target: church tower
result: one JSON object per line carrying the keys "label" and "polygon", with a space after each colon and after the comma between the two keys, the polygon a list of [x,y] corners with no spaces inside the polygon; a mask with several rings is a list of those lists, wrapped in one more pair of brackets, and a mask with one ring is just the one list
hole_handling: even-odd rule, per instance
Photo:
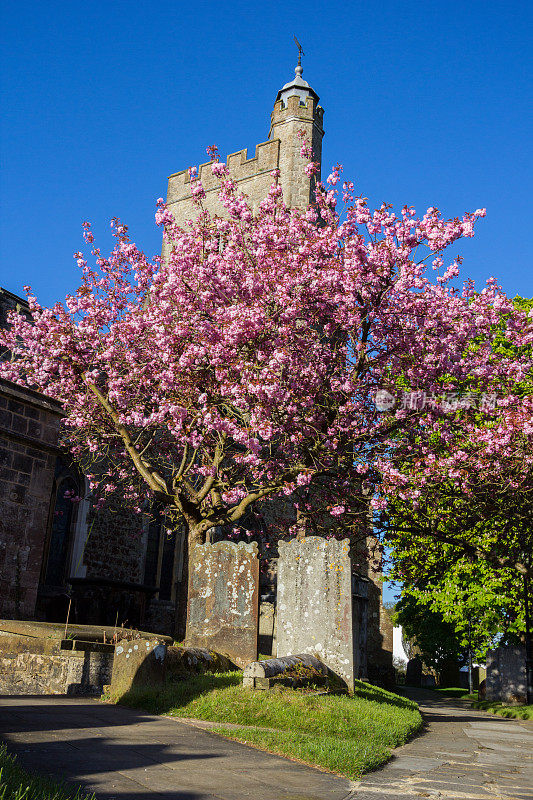
{"label": "church tower", "polygon": [[313,201],[313,193],[316,180],[320,180],[320,173],[314,178],[309,178],[304,171],[305,164],[300,153],[302,141],[298,134],[303,131],[306,140],[311,144],[313,152],[313,160],[321,164],[323,129],[323,110],[319,104],[319,98],[316,93],[302,77],[301,57],[299,57],[294,79],[286,84],[278,93],[272,114],[268,141],[279,141],[279,166],[285,202],[289,207],[304,209]]}
{"label": "church tower", "polygon": [[[304,169],[306,163],[300,154],[302,142],[298,134],[301,130],[313,149],[313,159],[320,164],[321,160],[323,129],[323,110],[319,104],[319,97],[302,77],[301,59],[299,58],[294,77],[278,92],[271,118],[271,124],[268,140],[255,146],[255,157],[249,158],[246,148],[227,156],[227,166],[240,191],[248,196],[252,206],[255,210],[267,194],[272,181],[271,172],[275,169],[280,169],[280,179],[286,204],[290,207],[305,210],[313,198],[315,182],[320,179],[320,174],[311,178],[307,176]],[[197,209],[192,200],[189,174],[187,169],[171,175],[168,180],[167,204],[178,224],[182,225],[197,214]],[[213,214],[222,216],[226,213],[218,200],[219,181],[212,175],[209,162],[200,165],[198,175],[206,192],[205,207]]]}

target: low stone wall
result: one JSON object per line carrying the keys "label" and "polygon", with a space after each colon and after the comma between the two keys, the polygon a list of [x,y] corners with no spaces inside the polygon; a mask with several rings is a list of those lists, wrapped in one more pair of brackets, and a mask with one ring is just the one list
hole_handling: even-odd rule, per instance
{"label": "low stone wall", "polygon": [[92,695],[101,693],[104,685],[110,682],[113,662],[114,646],[93,642],[79,642],[71,640],[43,639],[4,634],[0,636],[0,694],[18,695],[55,694],[65,695],[70,694]]}
{"label": "low stone wall", "polygon": [[[98,695],[109,685],[113,698],[121,697],[131,689],[141,686],[158,686],[168,681],[184,679],[192,674],[227,671],[238,668],[230,659],[212,650],[171,646],[171,637],[127,630],[74,625],[68,627],[68,638],[63,638],[65,627],[49,623],[0,620],[0,694],[16,695],[71,694]],[[109,643],[112,637],[120,638],[117,643]]]}
{"label": "low stone wall", "polygon": [[[112,637],[120,637],[130,645],[133,638],[144,643],[148,639],[154,641],[150,634],[145,634],[146,638],[140,639],[138,632],[120,629],[73,625],[68,626],[66,639],[64,625],[30,621],[0,620],[0,693],[13,695],[30,694],[101,694],[104,686],[111,682],[115,645],[110,643]],[[157,641],[171,642],[170,637],[158,637]]]}

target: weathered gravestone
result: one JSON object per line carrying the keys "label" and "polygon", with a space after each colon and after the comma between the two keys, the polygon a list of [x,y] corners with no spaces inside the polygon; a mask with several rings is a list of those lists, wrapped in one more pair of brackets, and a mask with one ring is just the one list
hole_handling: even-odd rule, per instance
{"label": "weathered gravestone", "polygon": [[137,639],[132,641],[121,641],[115,648],[110,690],[111,695],[116,698],[121,697],[136,685],[152,686],[163,685],[166,672],[166,665],[167,645],[156,640]]}
{"label": "weathered gravestone", "polygon": [[197,545],[194,552],[193,567],[189,591],[186,644],[193,647],[208,648],[228,656],[239,667],[257,659],[258,627],[258,605],[259,563],[256,543],[236,543],[224,541],[213,544]]}
{"label": "weathered gravestone", "polygon": [[526,651],[524,643],[516,645],[501,645],[487,654],[486,678],[486,700],[508,703],[525,703],[527,696],[526,665]]}
{"label": "weathered gravestone", "polygon": [[219,672],[235,669],[235,665],[225,657],[205,649],[169,646],[168,642],[161,641],[157,639],[138,639],[130,641],[123,640],[115,648],[110,689],[110,693],[113,698],[120,698],[132,689],[139,687],[149,687],[162,686],[168,681],[184,679],[192,675],[207,672]]}
{"label": "weathered gravestone", "polygon": [[408,661],[406,669],[406,676],[405,683],[409,686],[420,687],[422,679],[422,662],[419,656],[417,655]]}
{"label": "weathered gravestone", "polygon": [[352,575],[348,540],[326,539],[312,535],[303,539],[279,543],[277,617],[277,657],[310,652],[318,657],[353,690],[355,678],[366,677],[365,649],[366,613],[365,583]]}

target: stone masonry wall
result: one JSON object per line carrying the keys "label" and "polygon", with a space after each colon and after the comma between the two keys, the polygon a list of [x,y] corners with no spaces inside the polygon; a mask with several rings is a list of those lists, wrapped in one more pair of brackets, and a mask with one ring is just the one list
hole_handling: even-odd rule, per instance
{"label": "stone masonry wall", "polygon": [[110,505],[99,511],[88,514],[87,526],[90,531],[85,548],[83,561],[87,568],[87,578],[100,577],[135,583],[143,583],[144,549],[142,533],[142,517],[123,507]]}
{"label": "stone masonry wall", "polygon": [[304,106],[298,96],[290,96],[284,106],[281,100],[276,101],[271,117],[269,140],[277,138],[280,142],[279,167],[284,200],[288,207],[305,210],[309,204],[313,202],[313,193],[316,181],[320,179],[320,172],[313,178],[309,178],[305,172],[306,162],[301,154],[302,141],[299,136],[299,132],[303,132],[306,140],[311,144],[314,161],[321,165],[323,129],[323,110],[309,95]]}
{"label": "stone masonry wall", "polygon": [[0,378],[0,617],[32,617],[34,613],[47,528],[56,457],[58,453],[57,442],[61,410],[60,405],[31,390]]}
{"label": "stone masonry wall", "polygon": [[28,319],[30,315],[28,306],[26,300],[10,292],[2,287],[0,287],[0,328],[7,328],[9,325],[7,318],[9,313],[13,311],[24,314]]}
{"label": "stone masonry wall", "polygon": [[65,649],[64,645],[74,645],[70,639],[63,644],[60,640],[0,634],[0,694],[20,695],[29,694],[96,694],[101,692],[103,686],[110,683],[113,663],[113,648],[103,645],[83,643],[84,649],[75,650]]}
{"label": "stone masonry wall", "polygon": [[383,587],[382,556],[376,548],[377,541],[370,535],[367,540],[367,547],[369,554],[367,560],[360,564],[358,570],[369,580],[368,593],[368,634],[367,639],[368,661],[368,677],[372,683],[377,683],[392,689],[395,678],[393,666],[393,627],[390,615],[383,605]]}
{"label": "stone masonry wall", "polygon": [[[239,191],[245,193],[252,201],[255,210],[258,204],[267,194],[272,181],[271,171],[279,167],[279,141],[267,141],[256,146],[255,156],[248,159],[247,148],[227,156],[227,165],[233,178],[238,184]],[[167,202],[178,224],[183,227],[186,221],[197,217],[198,210],[192,200],[188,170],[184,170],[169,176]],[[212,175],[209,161],[198,167],[198,175],[206,192],[206,197],[202,204],[212,213],[223,217],[226,213],[218,198],[220,181]]]}
{"label": "stone masonry wall", "polygon": [[[254,157],[249,158],[246,149],[230,154],[226,160],[231,177],[236,181],[239,191],[247,195],[254,211],[258,209],[259,203],[265,198],[274,179],[271,174],[274,169],[279,169],[285,203],[292,208],[306,209],[311,200],[316,179],[310,179],[305,172],[306,163],[300,154],[302,143],[298,136],[298,131],[303,131],[307,140],[311,142],[315,160],[320,163],[323,132],[322,125],[323,110],[317,105],[312,97],[307,98],[305,105],[300,102],[298,97],[289,97],[285,108],[279,100],[274,104],[268,141],[257,144]],[[168,180],[167,203],[178,224],[183,227],[187,220],[194,219],[199,211],[192,201],[189,173],[187,169],[171,175]],[[207,194],[202,205],[211,213],[220,216],[226,216],[225,210],[218,200],[220,181],[212,175],[209,162],[199,165],[198,175]]]}
{"label": "stone masonry wall", "polygon": [[368,593],[368,638],[367,642],[368,656],[368,676],[371,682],[381,684],[390,688],[394,681],[393,660],[393,627],[390,616],[382,603],[382,587],[379,575],[374,574],[370,579]]}

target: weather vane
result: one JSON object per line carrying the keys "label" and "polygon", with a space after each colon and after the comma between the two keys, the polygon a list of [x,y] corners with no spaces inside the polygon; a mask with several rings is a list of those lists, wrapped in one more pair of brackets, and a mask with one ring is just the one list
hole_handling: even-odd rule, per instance
{"label": "weather vane", "polygon": [[301,56],[305,54],[301,45],[296,37],[297,36],[294,36],[294,40],[298,49],[299,54],[298,57],[298,64],[297,64],[300,68],[301,64]]}

